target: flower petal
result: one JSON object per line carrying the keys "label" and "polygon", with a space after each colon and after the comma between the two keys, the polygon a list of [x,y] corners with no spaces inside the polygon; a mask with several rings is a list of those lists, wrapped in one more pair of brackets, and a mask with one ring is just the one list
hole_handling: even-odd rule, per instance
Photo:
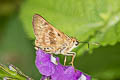
{"label": "flower petal", "polygon": [[37,61],[44,62],[50,61],[50,54],[46,53],[43,51],[39,49],[36,51],[36,57]]}
{"label": "flower petal", "polygon": [[35,62],[38,69],[41,74],[44,75],[48,76],[52,75],[55,71],[55,63],[54,65],[51,61],[50,63],[50,54],[47,54],[42,51],[43,50],[39,50],[35,53],[37,54],[36,57],[36,61]]}
{"label": "flower petal", "polygon": [[36,51],[36,60],[35,62],[38,69],[41,74],[44,75],[41,79],[41,80],[45,80],[49,78],[46,77],[50,77],[51,79],[49,80],[89,80],[92,78],[88,75],[85,75],[81,72],[79,70],[75,70],[74,67],[70,66],[62,66],[64,65],[60,64],[59,59],[58,57],[54,57],[49,54],[48,54],[43,51],[39,49],[39,50]]}

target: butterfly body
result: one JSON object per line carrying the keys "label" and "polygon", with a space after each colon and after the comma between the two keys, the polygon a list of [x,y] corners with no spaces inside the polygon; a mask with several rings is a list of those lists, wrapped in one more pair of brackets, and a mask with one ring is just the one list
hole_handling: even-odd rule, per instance
{"label": "butterfly body", "polygon": [[61,54],[65,55],[69,52],[75,47],[78,46],[75,44],[78,44],[76,39],[68,36],[61,32],[55,28],[50,24],[42,17],[39,15],[37,14],[33,16],[33,27],[36,38],[35,42],[35,46],[38,48],[40,48],[46,52],[48,53]]}
{"label": "butterfly body", "polygon": [[[77,47],[78,43],[79,43],[75,38],[67,36],[67,35],[60,31],[55,28],[50,24],[41,16],[37,14],[36,13],[33,17],[33,22],[32,22],[35,35],[36,39],[35,42],[36,49],[40,49],[39,48],[48,53],[53,54],[53,53],[56,54],[61,54],[69,56],[73,56],[75,55],[75,52],[71,52],[73,48]],[[74,57],[73,57],[72,62],[72,66],[73,64]],[[65,64],[66,60],[65,58],[64,62]]]}

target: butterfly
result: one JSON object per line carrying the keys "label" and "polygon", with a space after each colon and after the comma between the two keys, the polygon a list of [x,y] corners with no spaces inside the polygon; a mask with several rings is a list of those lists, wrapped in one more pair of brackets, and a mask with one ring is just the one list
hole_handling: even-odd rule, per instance
{"label": "butterfly", "polygon": [[56,54],[60,54],[65,55],[64,64],[65,66],[66,62],[66,56],[72,56],[72,60],[71,63],[73,67],[73,64],[76,53],[75,52],[71,52],[72,50],[73,49],[78,46],[79,43],[77,39],[72,37],[70,37],[65,34],[54,27],[41,16],[39,14],[35,14],[33,17],[33,21],[32,21],[34,33],[36,38],[35,43],[35,48],[38,49],[36,50],[41,49],[47,53],[54,54],[52,53]]}

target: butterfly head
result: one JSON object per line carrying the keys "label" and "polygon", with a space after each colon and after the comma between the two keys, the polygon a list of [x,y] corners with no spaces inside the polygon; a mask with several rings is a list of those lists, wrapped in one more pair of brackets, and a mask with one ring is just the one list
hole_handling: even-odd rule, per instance
{"label": "butterfly head", "polygon": [[77,39],[73,38],[72,39],[73,44],[76,48],[79,44],[79,41]]}

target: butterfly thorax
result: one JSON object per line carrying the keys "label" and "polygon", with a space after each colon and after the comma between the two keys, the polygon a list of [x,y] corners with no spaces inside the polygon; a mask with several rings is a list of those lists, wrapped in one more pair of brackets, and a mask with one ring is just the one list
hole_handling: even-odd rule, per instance
{"label": "butterfly thorax", "polygon": [[72,38],[71,38],[69,39],[63,43],[63,44],[56,52],[56,54],[63,54],[64,55],[68,53],[74,48],[78,45],[75,45],[76,39]]}

